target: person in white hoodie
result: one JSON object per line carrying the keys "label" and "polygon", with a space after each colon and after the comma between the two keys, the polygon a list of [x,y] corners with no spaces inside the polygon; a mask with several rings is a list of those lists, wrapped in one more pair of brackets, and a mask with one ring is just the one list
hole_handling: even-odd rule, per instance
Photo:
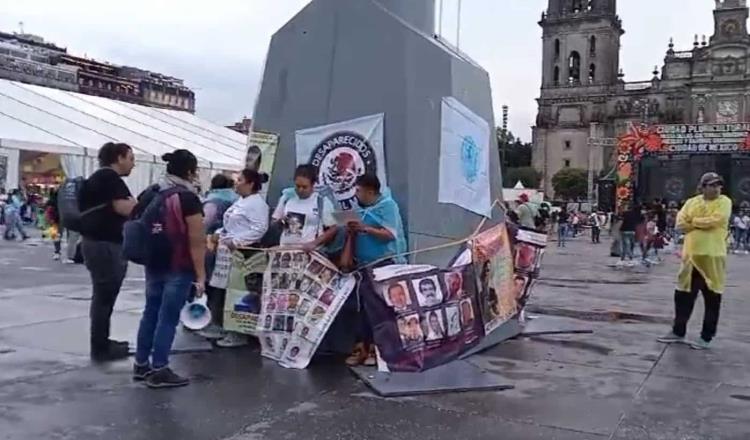
{"label": "person in white hoodie", "polygon": [[[217,260],[221,259],[221,254],[231,253],[238,248],[255,245],[262,239],[268,229],[269,223],[269,207],[261,195],[260,192],[264,183],[268,182],[268,175],[251,169],[244,169],[238,177],[235,188],[240,197],[224,214],[223,227],[216,232],[213,237],[214,243],[218,245]],[[228,331],[225,336],[217,342],[218,346],[227,348],[248,345],[248,339],[246,335]],[[209,285],[219,289],[226,289],[227,277],[219,277],[215,271]]]}

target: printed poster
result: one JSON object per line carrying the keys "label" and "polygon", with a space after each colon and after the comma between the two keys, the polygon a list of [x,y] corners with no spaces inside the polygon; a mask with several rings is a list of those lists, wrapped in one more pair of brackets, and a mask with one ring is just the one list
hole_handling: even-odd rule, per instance
{"label": "printed poster", "polygon": [[490,125],[453,97],[443,97],[441,109],[441,132],[439,166],[439,179],[438,202],[454,204],[477,214],[487,217],[491,217],[490,170]]}
{"label": "printed poster", "polygon": [[[279,135],[277,134],[252,130],[248,136],[248,147],[245,167],[267,174],[271,177],[275,161],[276,152],[279,144]],[[267,189],[268,185],[266,185],[261,192],[263,198],[267,198]]]}
{"label": "printed poster", "polygon": [[489,334],[520,311],[518,302],[519,296],[525,293],[515,291],[513,255],[507,227],[502,223],[485,231],[475,237],[472,243],[472,259],[477,272],[480,303],[485,333]]}
{"label": "printed poster", "polygon": [[222,289],[226,289],[228,284],[232,263],[232,253],[226,245],[220,243],[217,247],[216,254],[215,264],[211,279],[209,281],[209,285],[212,287]]}
{"label": "printed poster", "polygon": [[484,335],[477,295],[473,266],[469,265],[443,270],[430,266],[393,265],[375,269],[372,273],[372,283],[364,283],[360,290],[369,319],[373,326],[374,339],[381,359],[387,366],[389,371],[418,372],[441,365],[455,359],[478,343]]}
{"label": "printed poster", "polygon": [[224,330],[252,335],[256,335],[256,329],[261,307],[264,274],[268,265],[268,258],[264,252],[251,250],[237,250],[231,254],[231,268],[229,272],[224,310],[223,323]]}
{"label": "printed poster", "polygon": [[545,252],[547,241],[547,236],[546,234],[524,229],[519,229],[516,236],[516,240],[514,256],[514,266],[515,270],[513,287],[514,295],[517,300],[519,311],[525,306],[536,282],[539,276],[543,256]]}
{"label": "printed poster", "polygon": [[257,324],[257,331],[261,344],[263,356],[278,361],[283,367],[301,369],[306,368],[330,326],[356,285],[354,275],[342,275],[333,264],[320,254],[293,250],[281,250],[270,253],[270,260],[266,267],[262,302],[263,306],[262,318]]}
{"label": "printed poster", "polygon": [[383,187],[387,185],[383,138],[384,128],[384,114],[378,114],[309,129],[300,130],[295,133],[297,164],[313,164],[318,170],[320,188],[330,192],[338,203],[340,210],[349,210],[357,207],[355,195],[356,191],[356,179],[365,173],[376,174],[379,178]]}

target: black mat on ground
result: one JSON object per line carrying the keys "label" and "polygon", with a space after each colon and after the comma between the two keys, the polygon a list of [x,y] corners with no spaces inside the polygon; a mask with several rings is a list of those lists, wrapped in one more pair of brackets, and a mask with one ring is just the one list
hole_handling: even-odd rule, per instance
{"label": "black mat on ground", "polygon": [[458,360],[420,373],[379,373],[375,367],[351,367],[350,370],[376,393],[383,397],[398,397],[420,395],[462,392],[491,391],[505,390],[515,388],[502,378],[485,371],[478,367],[465,361]]}
{"label": "black mat on ground", "polygon": [[520,335],[523,329],[516,318],[504,323],[490,334],[485,336],[479,344],[461,356],[460,359],[465,359],[473,355],[484,351],[502,342]]}
{"label": "black mat on ground", "polygon": [[[170,354],[179,354],[203,352],[211,351],[213,347],[212,343],[204,338],[199,336],[195,333],[186,331],[178,328]],[[130,345],[131,354],[135,354],[136,342],[131,340]]]}
{"label": "black mat on ground", "polygon": [[562,334],[589,334],[594,332],[590,325],[584,322],[578,322],[568,319],[537,315],[534,319],[527,320],[526,324],[522,326],[520,336],[532,336]]}

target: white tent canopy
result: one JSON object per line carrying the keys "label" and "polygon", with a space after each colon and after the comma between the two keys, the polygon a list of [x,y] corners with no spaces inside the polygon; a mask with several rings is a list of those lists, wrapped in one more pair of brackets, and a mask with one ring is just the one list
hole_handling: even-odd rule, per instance
{"label": "white tent canopy", "polygon": [[10,150],[8,168],[11,182],[13,167],[18,168],[18,163],[14,164],[12,150],[28,150],[60,154],[63,168],[68,176],[86,175],[95,169],[97,149],[106,142],[123,142],[133,146],[138,166],[127,180],[135,194],[158,179],[164,171],[164,165],[160,158],[163,154],[180,148],[190,150],[198,157],[201,179],[205,185],[214,172],[239,170],[244,163],[246,152],[246,136],[226,128],[201,119],[190,113],[149,107],[98,97],[4,80],[0,80],[0,153]]}

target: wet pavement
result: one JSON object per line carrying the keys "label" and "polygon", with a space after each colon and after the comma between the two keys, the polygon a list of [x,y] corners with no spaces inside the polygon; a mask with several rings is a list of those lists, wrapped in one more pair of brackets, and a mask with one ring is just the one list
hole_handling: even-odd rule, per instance
{"label": "wet pavement", "polygon": [[[664,346],[654,339],[667,331],[672,311],[672,285],[678,259],[668,255],[664,263],[647,270],[616,270],[609,267],[608,244],[592,245],[579,238],[564,249],[550,248],[532,303],[533,314],[565,324],[590,326],[594,334],[533,336],[509,341],[469,360],[516,387],[512,390],[385,399],[377,397],[338,362],[317,362],[305,371],[286,370],[260,358],[257,348],[174,355],[173,367],[194,380],[188,388],[153,391],[131,381],[129,360],[96,366],[88,360],[87,339],[89,286],[85,268],[53,262],[49,243],[0,243],[0,439],[221,439],[244,440],[279,439],[554,439],[562,440],[625,439],[704,440],[750,438],[750,335],[749,256],[731,256],[729,281],[718,336],[709,352],[697,352],[684,345]],[[131,268],[113,318],[113,336],[132,341],[142,305],[143,273]],[[699,330],[702,303],[700,299],[689,332],[695,338]]]}

